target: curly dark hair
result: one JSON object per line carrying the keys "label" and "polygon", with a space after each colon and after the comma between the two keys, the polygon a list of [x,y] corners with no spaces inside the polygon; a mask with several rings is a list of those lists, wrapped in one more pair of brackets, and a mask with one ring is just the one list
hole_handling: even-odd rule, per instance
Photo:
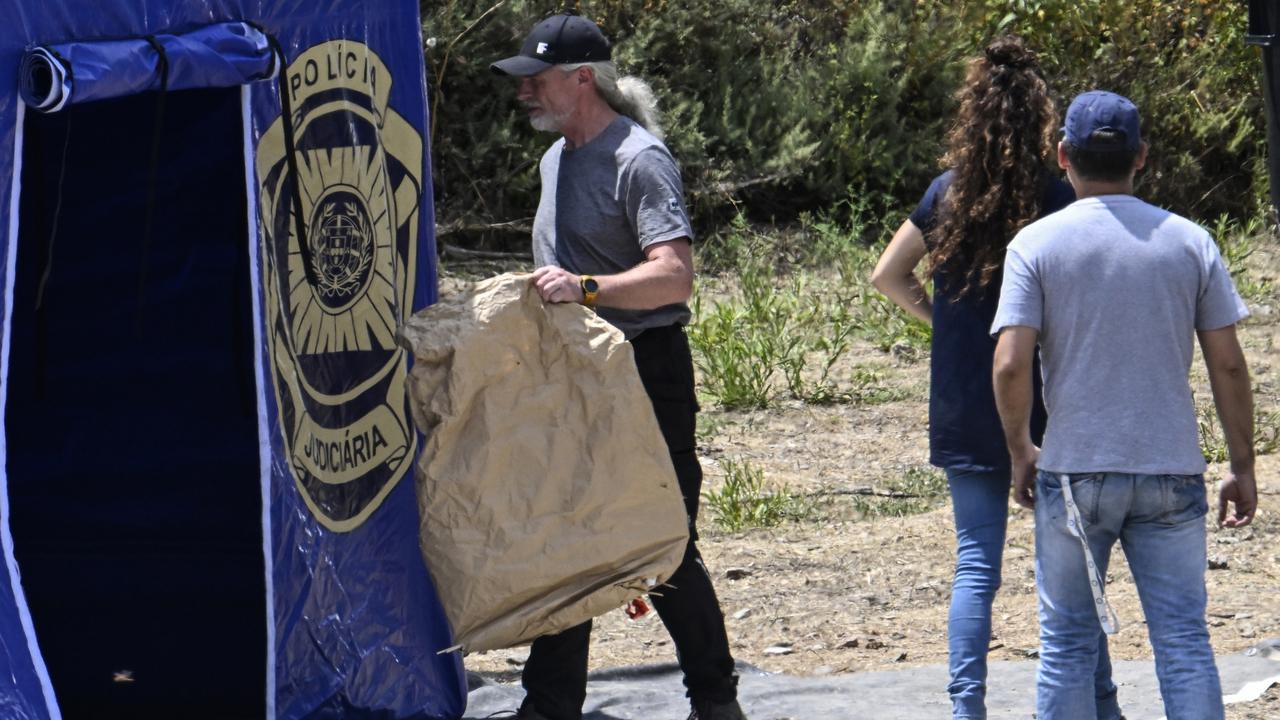
{"label": "curly dark hair", "polygon": [[956,96],[960,106],[940,164],[953,170],[953,180],[940,206],[939,219],[932,231],[930,272],[941,268],[959,284],[954,299],[973,293],[981,296],[1001,269],[1007,244],[1018,231],[1039,215],[1041,194],[1049,176],[1048,161],[1054,151],[1057,122],[1056,108],[1040,70],[1036,54],[1017,37],[1008,34],[991,42],[981,56],[971,59],[964,84]]}

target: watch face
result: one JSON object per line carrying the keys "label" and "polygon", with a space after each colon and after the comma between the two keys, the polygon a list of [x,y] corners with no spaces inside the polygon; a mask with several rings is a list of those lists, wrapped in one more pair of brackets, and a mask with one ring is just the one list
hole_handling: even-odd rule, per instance
{"label": "watch face", "polygon": [[583,290],[588,293],[597,293],[599,287],[598,282],[593,278],[587,278],[583,280],[582,285]]}

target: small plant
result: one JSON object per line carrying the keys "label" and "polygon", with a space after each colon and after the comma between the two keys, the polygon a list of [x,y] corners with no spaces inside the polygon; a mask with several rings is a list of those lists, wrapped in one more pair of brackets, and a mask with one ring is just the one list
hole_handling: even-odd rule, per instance
{"label": "small plant", "polygon": [[808,514],[808,505],[804,499],[783,487],[775,491],[769,491],[766,486],[763,470],[745,461],[735,461],[727,458],[721,462],[724,472],[724,483],[717,489],[704,493],[703,497],[713,514],[713,521],[726,531],[737,532],[750,527],[773,527],[788,519],[800,519]]}
{"label": "small plant", "polygon": [[1198,425],[1201,450],[1206,462],[1211,463],[1226,462],[1229,458],[1228,447],[1220,426],[1214,405],[1210,403],[1196,403],[1197,426]]}
{"label": "small plant", "polygon": [[1255,452],[1259,455],[1266,455],[1275,453],[1280,447],[1280,411],[1271,411],[1257,416],[1255,423],[1255,431],[1254,436]]}
{"label": "small plant", "polygon": [[1274,295],[1273,282],[1268,278],[1258,278],[1251,270],[1247,261],[1259,249],[1259,241],[1266,233],[1265,225],[1261,215],[1255,215],[1243,221],[1223,214],[1213,223],[1210,231],[1215,239],[1238,292],[1245,301],[1251,304],[1270,300]]}
{"label": "small plant", "polygon": [[886,386],[880,373],[874,370],[860,367],[853,370],[850,380],[853,387],[852,394],[857,403],[871,405],[900,401],[906,398],[910,395],[905,389]]}
{"label": "small plant", "polygon": [[772,267],[757,254],[743,249],[741,235],[736,235],[740,239],[727,241],[735,265],[737,286],[733,297],[717,302],[708,310],[699,297],[694,300],[693,312],[696,319],[689,331],[705,390],[727,409],[757,409],[767,407],[774,390],[774,375],[784,356],[792,351],[788,344],[795,342],[792,327],[796,317],[794,295],[777,291]]}
{"label": "small plant", "polygon": [[703,265],[718,265],[730,279],[728,296],[704,303],[700,294],[694,298],[690,337],[701,374],[702,392],[725,409],[764,409],[781,394],[812,405],[858,402],[882,402],[893,399],[871,387],[878,379],[855,373],[851,378],[840,377],[840,362],[860,339],[909,362],[927,354],[931,336],[929,327],[908,317],[866,282],[879,252],[861,241],[866,227],[861,209],[850,207],[851,224],[841,225],[828,218],[806,218],[802,232],[762,234],[749,228],[741,218],[714,249],[702,250]]}
{"label": "small plant", "polygon": [[859,288],[855,296],[858,307],[858,314],[861,320],[861,336],[883,352],[892,352],[901,359],[913,361],[925,356],[931,344],[931,328],[910,316],[873,288],[869,287]]}
{"label": "small plant", "polygon": [[[791,338],[787,345],[781,364],[790,394],[795,398],[809,404],[822,405],[853,401],[856,397],[850,390],[840,388],[832,377],[834,366],[850,348],[850,341],[856,329],[855,321],[844,304],[828,308],[815,303],[801,316],[802,324],[809,330],[805,334]],[[816,370],[809,371],[810,360],[816,361]],[[817,374],[811,381],[806,377],[813,374]]]}
{"label": "small plant", "polygon": [[715,412],[702,412],[698,416],[695,433],[697,444],[704,445],[711,442],[714,438],[720,434],[726,424],[726,419],[722,414]]}
{"label": "small plant", "polygon": [[712,273],[731,272],[754,250],[755,238],[745,217],[739,214],[734,216],[726,229],[710,236],[698,245],[698,260],[703,271]]}
{"label": "small plant", "polygon": [[695,359],[700,370],[704,390],[727,409],[755,409],[767,407],[773,391],[773,376],[779,352],[779,336],[759,327],[743,309],[731,303],[719,303],[709,312],[703,312],[700,300],[694,303],[694,313],[699,319],[689,330],[690,342],[696,352]]}
{"label": "small plant", "polygon": [[[1197,403],[1196,410],[1201,450],[1206,462],[1211,463],[1227,462],[1230,458],[1229,448],[1223,434],[1214,404],[1210,403]],[[1271,411],[1264,414],[1258,414],[1255,420],[1254,445],[1255,453],[1259,455],[1273,454],[1280,449],[1280,411]]]}

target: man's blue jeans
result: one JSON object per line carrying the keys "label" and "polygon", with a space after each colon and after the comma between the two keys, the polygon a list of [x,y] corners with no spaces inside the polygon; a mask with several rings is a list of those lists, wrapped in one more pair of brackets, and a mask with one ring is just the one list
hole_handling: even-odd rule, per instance
{"label": "man's blue jeans", "polygon": [[[948,632],[950,682],[947,688],[953,704],[953,720],[984,720],[987,716],[985,705],[988,651],[992,630],[992,603],[1001,583],[1002,555],[1006,532],[1011,475],[1008,469],[981,469],[952,467],[946,469],[955,520],[957,556],[949,615]],[[1103,689],[1100,694],[1114,698],[1115,688],[1110,679],[1111,671],[1106,645],[1103,641],[1098,664],[1098,682]]]}
{"label": "man's blue jeans", "polygon": [[[1222,693],[1205,620],[1207,597],[1204,579],[1206,564],[1206,491],[1202,475],[1071,474],[1070,486],[1094,560],[1104,578],[1112,546],[1120,540],[1137,587],[1155,657],[1157,675],[1168,720],[1222,720]],[[1068,515],[1058,473],[1041,472],[1037,478],[1035,511],[1036,561],[1041,645],[1037,689],[1038,720],[1116,720],[1120,714],[1113,689],[1108,698],[1094,690],[1102,670],[1099,654],[1103,637],[1081,542],[1068,528]],[[1129,616],[1120,623],[1136,625],[1140,620]]]}

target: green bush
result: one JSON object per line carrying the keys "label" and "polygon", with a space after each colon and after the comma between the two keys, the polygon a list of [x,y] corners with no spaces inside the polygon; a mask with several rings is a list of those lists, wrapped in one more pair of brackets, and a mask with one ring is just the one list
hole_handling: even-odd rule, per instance
{"label": "green bush", "polygon": [[[854,209],[880,218],[916,200],[934,173],[964,60],[999,32],[1017,32],[1041,52],[1047,76],[1062,106],[1079,90],[1100,87],[1127,94],[1141,106],[1151,151],[1148,168],[1139,177],[1139,195],[1189,216],[1256,216],[1266,197],[1265,138],[1258,52],[1244,44],[1246,6],[1238,0],[966,0],[957,3],[811,0],[599,0],[569,3],[597,21],[616,42],[615,57],[623,70],[651,81],[665,109],[669,145],[681,163],[698,233],[704,236],[743,212],[753,221],[791,222],[807,210],[832,214],[845,223]],[[520,0],[455,0],[422,6],[433,121],[432,136],[438,217],[445,227],[516,221],[510,240],[521,245],[538,196],[537,159],[552,137],[534,134],[516,108],[514,81],[489,74],[488,62],[515,52],[529,27],[557,5]],[[871,238],[882,228],[867,225]]]}
{"label": "green bush", "polygon": [[[541,13],[534,3],[518,1],[501,3],[452,0],[441,3],[423,3],[422,10],[430,110],[430,132],[437,224],[446,229],[457,226],[515,221],[517,228],[534,215],[539,189],[537,163],[547,143],[545,137],[536,137],[518,110],[513,79],[496,77],[488,70],[490,62],[515,53],[524,34]],[[518,247],[528,250],[528,233],[514,232]]]}
{"label": "green bush", "polygon": [[961,25],[972,29],[968,36],[972,44],[1002,29],[1017,32],[1042,53],[1042,63],[1064,113],[1071,96],[1094,87],[1113,90],[1133,99],[1143,114],[1143,132],[1150,145],[1149,165],[1138,177],[1138,194],[1184,215],[1200,217],[1256,215],[1266,194],[1266,130],[1260,81],[1262,66],[1257,50],[1246,45],[1247,3],[1240,0],[986,0],[960,5]]}

